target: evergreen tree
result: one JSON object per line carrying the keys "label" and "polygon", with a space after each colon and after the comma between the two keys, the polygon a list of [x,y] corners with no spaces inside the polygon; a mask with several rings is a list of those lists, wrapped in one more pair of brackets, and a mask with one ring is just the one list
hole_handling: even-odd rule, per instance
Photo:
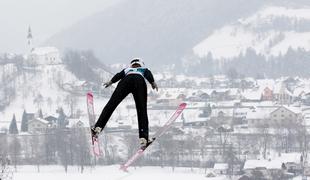
{"label": "evergreen tree", "polygon": [[42,108],[41,110],[40,108],[38,113],[40,118],[43,119],[43,117]]}
{"label": "evergreen tree", "polygon": [[27,132],[28,130],[28,122],[27,113],[25,109],[22,116],[21,127],[21,132]]}
{"label": "evergreen tree", "polygon": [[9,129],[9,133],[12,134],[18,134],[17,122],[16,121],[15,115],[14,113],[13,118],[10,124]]}
{"label": "evergreen tree", "polygon": [[66,116],[63,110],[63,108],[60,108],[58,111],[59,115],[57,120],[57,124],[59,128],[64,128],[68,123],[66,120]]}

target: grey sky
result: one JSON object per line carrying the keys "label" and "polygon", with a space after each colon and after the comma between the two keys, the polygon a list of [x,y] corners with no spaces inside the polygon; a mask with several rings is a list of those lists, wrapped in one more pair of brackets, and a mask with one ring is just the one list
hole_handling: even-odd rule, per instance
{"label": "grey sky", "polygon": [[116,3],[121,0],[0,0],[0,53],[6,52],[17,53],[23,53],[26,49],[26,41],[27,31],[29,24],[32,28],[35,46],[37,45],[55,33],[71,25],[79,20],[102,10],[107,7]]}

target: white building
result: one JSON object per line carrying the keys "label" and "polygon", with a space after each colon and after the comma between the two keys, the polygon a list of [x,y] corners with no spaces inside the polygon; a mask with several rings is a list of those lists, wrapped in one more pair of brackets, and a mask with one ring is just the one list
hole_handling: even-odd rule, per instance
{"label": "white building", "polygon": [[62,62],[60,57],[60,53],[58,49],[54,47],[36,47],[38,48],[34,48],[29,55],[27,61],[28,64],[33,65],[50,65],[61,64]]}
{"label": "white building", "polygon": [[246,118],[249,127],[258,127],[266,125],[269,125],[270,117],[270,113],[276,110],[276,108],[274,107],[272,108],[261,108],[253,109],[253,110],[248,112]]}
{"label": "white building", "polygon": [[28,132],[31,133],[45,133],[47,128],[49,127],[49,122],[46,120],[40,118],[36,118],[28,122]]}
{"label": "white building", "polygon": [[228,164],[226,163],[215,163],[213,169],[216,174],[227,174],[228,172]]}

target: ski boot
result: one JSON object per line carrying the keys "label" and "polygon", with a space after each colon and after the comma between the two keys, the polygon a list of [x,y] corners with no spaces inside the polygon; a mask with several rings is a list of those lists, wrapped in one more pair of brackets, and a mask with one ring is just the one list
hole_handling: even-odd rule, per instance
{"label": "ski boot", "polygon": [[140,148],[144,150],[156,139],[154,138],[146,140],[145,138],[141,138],[139,139],[140,143]]}
{"label": "ski boot", "polygon": [[102,128],[100,127],[92,127],[91,130],[91,134],[93,138],[98,138],[99,135],[102,130]]}

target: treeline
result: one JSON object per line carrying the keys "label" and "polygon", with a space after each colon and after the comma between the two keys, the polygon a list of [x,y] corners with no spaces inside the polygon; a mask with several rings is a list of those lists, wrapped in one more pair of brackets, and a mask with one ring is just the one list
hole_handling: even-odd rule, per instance
{"label": "treeline", "polygon": [[[246,159],[269,158],[269,152],[275,152],[280,153],[295,152],[306,153],[309,145],[308,139],[309,135],[300,125],[281,126],[278,130],[272,130],[267,127],[260,127],[260,130],[256,133],[246,135],[235,133],[228,129],[222,128],[212,128],[204,126],[200,127],[183,128],[177,127],[171,129],[154,143],[141,159],[136,162],[133,166],[142,166],[149,165],[176,168],[174,167],[205,168],[212,168],[215,163],[228,163],[230,173],[242,173],[242,168]],[[39,172],[41,165],[62,165],[67,172],[68,166],[79,166],[82,173],[86,166],[101,165],[120,164],[127,160],[138,149],[138,136],[136,130],[113,133],[105,132],[100,138],[102,153],[101,157],[95,159],[91,152],[89,129],[81,126],[77,126],[70,128],[53,128],[49,129],[43,134],[23,134],[17,135],[11,134],[0,134],[0,153],[2,157],[8,157],[12,165],[36,165]],[[151,129],[156,130],[156,126]]]}
{"label": "treeline", "polygon": [[187,73],[191,74],[202,75],[226,74],[230,71],[235,71],[241,77],[269,78],[275,78],[283,76],[295,76],[310,77],[310,71],[308,70],[310,66],[310,52],[300,48],[296,50],[289,48],[286,54],[275,57],[272,56],[267,58],[267,57],[260,54],[257,54],[255,50],[248,48],[244,54],[240,54],[239,56],[232,59],[224,59],[220,60],[212,58],[212,53],[209,53],[207,57],[198,60],[201,62],[196,65],[190,66],[187,67]]}
{"label": "treeline", "polygon": [[96,57],[92,51],[84,51],[70,50],[66,50],[64,53],[63,58],[63,62],[66,66],[66,68],[70,71],[78,78],[82,80],[99,83],[101,82],[101,76],[104,72],[109,72],[110,68],[106,66]]}
{"label": "treeline", "polygon": [[0,134],[0,142],[1,144],[0,149],[1,157],[7,157],[8,161],[7,163],[16,167],[18,165],[35,165],[38,167],[38,171],[40,171],[40,165],[44,165],[59,164],[63,165],[66,172],[69,165],[79,165],[81,170],[86,166],[91,164],[91,157],[88,138],[86,135],[85,130],[81,128],[74,128],[68,129],[62,128],[48,129],[45,134],[27,134],[21,135],[13,134]]}

